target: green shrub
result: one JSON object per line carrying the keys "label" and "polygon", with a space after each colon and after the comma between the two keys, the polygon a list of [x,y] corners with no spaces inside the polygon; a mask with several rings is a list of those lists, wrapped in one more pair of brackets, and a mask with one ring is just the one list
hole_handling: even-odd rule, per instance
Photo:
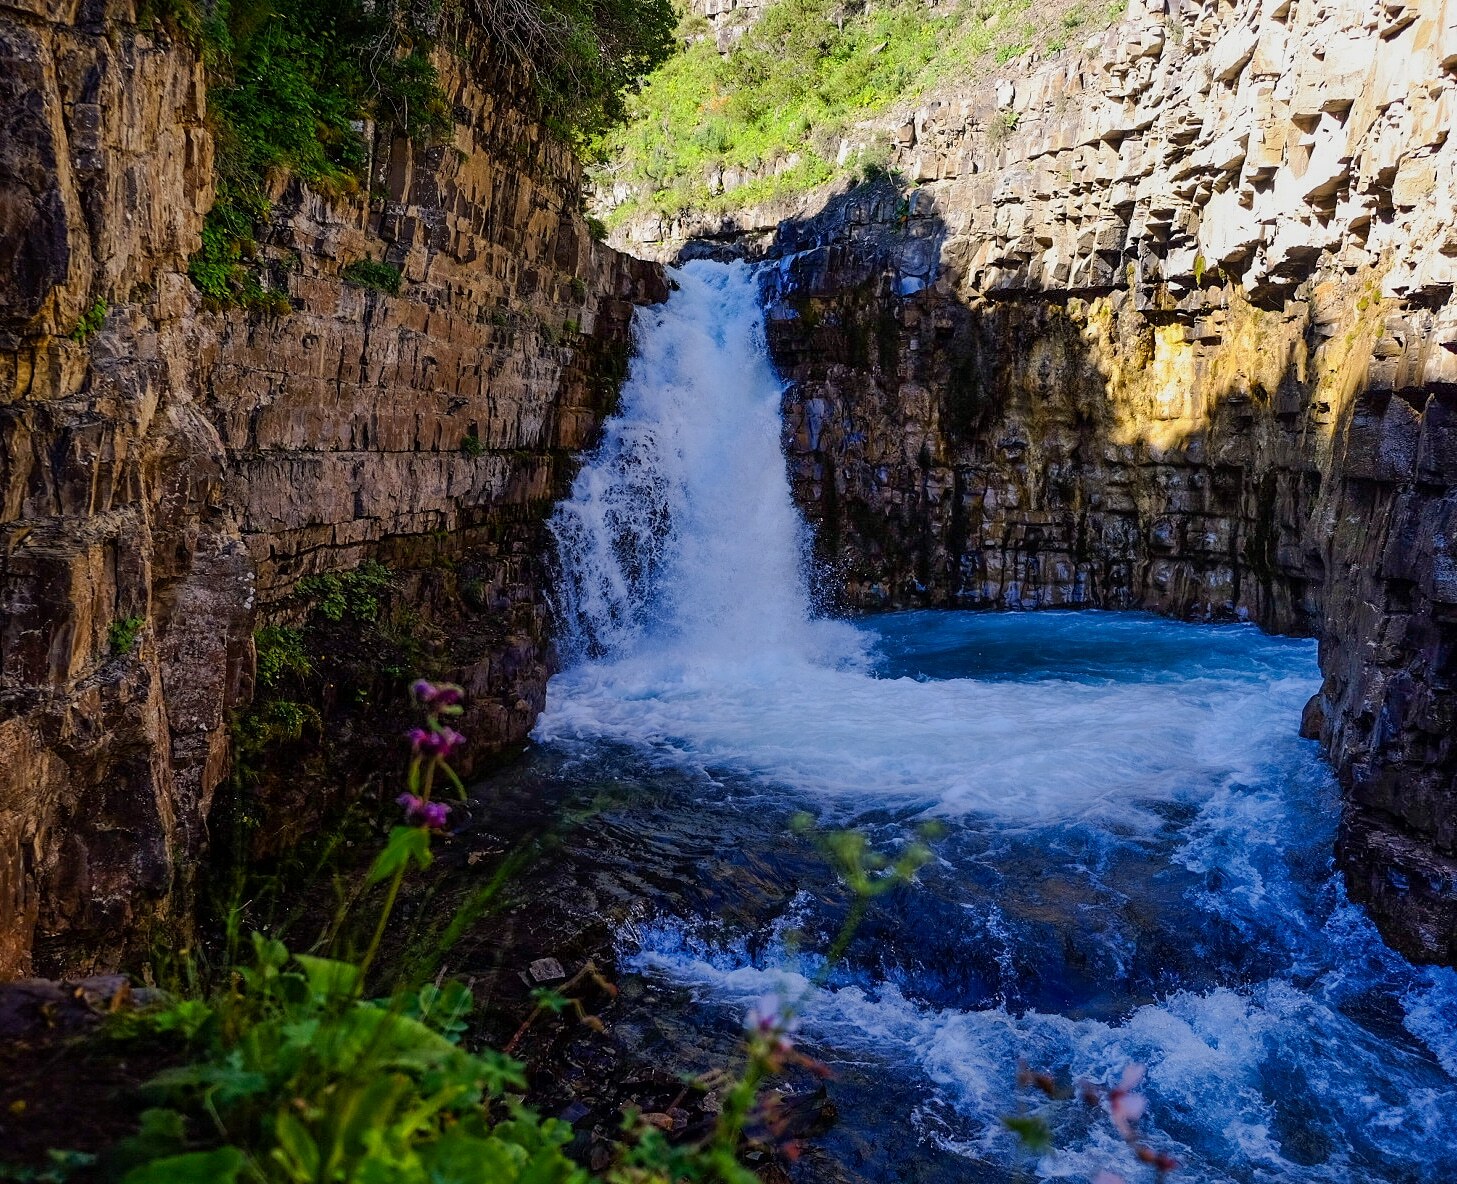
{"label": "green shrub", "polygon": [[512,57],[529,70],[548,126],[566,139],[583,146],[626,117],[628,99],[644,76],[670,57],[675,47],[676,14],[672,0],[473,0],[475,15]]}
{"label": "green shrub", "polygon": [[338,573],[325,573],[303,577],[296,585],[296,595],[309,603],[309,611],[331,622],[338,622],[349,616],[360,622],[372,623],[379,617],[379,597],[394,586],[394,577],[388,568],[374,561],[367,561],[353,571]]}
{"label": "green shrub", "polygon": [[108,642],[110,653],[114,656],[124,656],[132,652],[145,625],[145,619],[139,615],[113,621],[108,630]]}
{"label": "green shrub", "polygon": [[108,301],[99,297],[81,316],[69,334],[70,339],[77,342],[83,342],[103,326],[109,311]]}
{"label": "green shrub", "polygon": [[302,630],[274,625],[266,625],[255,631],[256,676],[259,687],[268,690],[278,688],[287,677],[302,679],[309,677],[313,671],[306,649]]}
{"label": "green shrub", "polygon": [[235,755],[241,769],[250,769],[264,753],[280,745],[293,743],[302,739],[307,732],[322,729],[322,718],[318,710],[311,705],[287,698],[262,698],[238,721],[235,737],[237,751]]}
{"label": "green shrub", "polygon": [[462,439],[461,452],[471,459],[480,457],[485,452],[485,447],[478,434],[473,430]]}
{"label": "green shrub", "polygon": [[364,259],[349,263],[341,272],[341,276],[347,283],[392,294],[397,294],[401,281],[401,273],[399,268],[391,264]]}

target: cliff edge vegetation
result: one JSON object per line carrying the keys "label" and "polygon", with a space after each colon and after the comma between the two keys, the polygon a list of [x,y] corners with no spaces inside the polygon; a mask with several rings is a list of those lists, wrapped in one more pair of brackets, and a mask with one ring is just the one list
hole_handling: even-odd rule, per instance
{"label": "cliff edge vegetation", "polygon": [[880,5],[854,0],[771,0],[767,5],[710,6],[698,0],[677,28],[683,51],[665,62],[625,104],[626,121],[594,137],[589,145],[598,204],[613,227],[643,211],[728,210],[806,190],[837,177],[886,169],[891,143],[850,146],[845,134],[856,124],[942,88],[987,77],[1001,65],[1028,53],[1054,53],[1107,27],[1126,7],[1124,0],[1061,0],[1037,5],[1028,0],[994,0],[928,5],[925,0],[894,0]]}
{"label": "cliff edge vegetation", "polygon": [[197,45],[209,72],[208,115],[216,146],[217,195],[188,272],[209,301],[283,312],[287,300],[252,263],[258,226],[270,214],[269,178],[287,172],[324,196],[354,194],[367,184],[373,128],[380,124],[424,147],[448,139],[454,123],[434,57],[437,47],[460,56],[467,27],[484,28],[506,57],[528,71],[542,122],[559,137],[576,145],[604,135],[626,116],[626,95],[672,52],[675,15],[669,0],[582,2],[578,0],[350,0],[227,0],[205,5],[196,0],[148,0],[137,13],[142,26],[163,26]]}

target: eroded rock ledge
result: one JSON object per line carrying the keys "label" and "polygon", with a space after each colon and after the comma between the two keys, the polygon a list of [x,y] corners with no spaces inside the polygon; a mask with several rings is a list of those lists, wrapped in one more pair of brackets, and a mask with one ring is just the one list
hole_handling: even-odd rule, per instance
{"label": "eroded rock ledge", "polygon": [[[129,0],[0,3],[0,462],[0,974],[89,972],[144,947],[152,929],[185,908],[189,875],[204,849],[213,799],[230,767],[229,721],[252,695],[254,627],[279,615],[300,576],[386,561],[414,612],[452,637],[442,662],[472,693],[467,730],[479,755],[522,741],[541,706],[548,672],[542,521],[611,401],[628,351],[631,302],[663,296],[661,272],[593,241],[578,209],[578,164],[525,113],[524,80],[499,66],[480,39],[439,61],[457,119],[451,142],[427,150],[376,135],[369,197],[329,200],[296,186],[280,190],[262,253],[293,307],[283,315],[205,310],[185,271],[213,195],[203,69],[191,48],[137,28]],[[398,265],[404,278],[397,296],[344,283],[342,269],[365,257]],[[137,620],[135,646],[113,653],[112,625]],[[80,341],[71,332],[99,301],[105,322]]]}
{"label": "eroded rock ledge", "polygon": [[901,183],[863,184],[810,214],[784,207],[635,228],[661,254],[694,235],[697,250],[734,250],[780,258],[771,283],[770,346],[789,380],[786,445],[798,497],[814,521],[839,594],[853,606],[1145,607],[1196,618],[1248,618],[1277,630],[1320,635],[1324,684],[1305,720],[1330,753],[1348,794],[1339,852],[1352,896],[1369,903],[1391,941],[1416,958],[1457,962],[1457,226],[1457,4],[1450,0],[1247,0],[1135,3],[1124,21],[1079,51],[923,108],[895,127]]}

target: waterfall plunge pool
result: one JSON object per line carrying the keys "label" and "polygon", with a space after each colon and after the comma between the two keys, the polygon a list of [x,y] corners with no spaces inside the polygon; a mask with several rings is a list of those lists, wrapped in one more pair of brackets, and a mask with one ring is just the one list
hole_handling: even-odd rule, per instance
{"label": "waterfall plunge pool", "polygon": [[[624,919],[615,939],[619,964],[655,992],[651,1023],[660,1047],[731,1038],[750,1003],[768,990],[788,992],[802,1019],[801,1041],[837,1073],[830,1087],[841,1121],[820,1141],[833,1175],[872,1180],[1092,1179],[1101,1169],[1149,1179],[1103,1116],[1072,1103],[1047,1108],[1056,1148],[1030,1162],[1000,1119],[1031,1102],[1015,1089],[1018,1060],[1062,1076],[1114,1081],[1129,1063],[1147,1065],[1145,1138],[1183,1163],[1176,1179],[1192,1181],[1439,1181],[1457,1177],[1457,974],[1407,965],[1345,899],[1330,856],[1340,801],[1316,746],[1296,736],[1301,706],[1319,683],[1313,645],[1238,626],[1193,626],[1135,614],[905,612],[850,623],[818,617],[808,596],[808,533],[790,498],[780,445],[780,384],[765,354],[756,280],[747,266],[697,263],[682,269],[668,304],[639,313],[638,353],[618,412],[555,517],[565,669],[552,682],[527,769],[591,815],[575,841],[593,852],[578,880]],[[798,810],[894,851],[929,817],[946,827],[915,884],[877,898],[842,960],[825,972],[822,961],[849,904],[832,871],[788,825]]]}
{"label": "waterfall plunge pool", "polygon": [[[1413,966],[1384,946],[1364,913],[1346,901],[1331,859],[1339,793],[1316,745],[1296,735],[1301,705],[1318,684],[1313,642],[1266,637],[1249,626],[1194,626],[1131,613],[977,614],[945,611],[896,614],[861,621],[867,667],[840,671],[749,658],[694,667],[678,658],[584,664],[554,682],[535,760],[551,762],[554,777],[608,802],[592,826],[623,854],[605,874],[635,900],[616,943],[620,965],[670,991],[672,1039],[705,1027],[727,1036],[764,992],[783,992],[796,1002],[805,1046],[836,1072],[829,1088],[841,1120],[825,1141],[839,1169],[867,1179],[1063,1179],[1088,1182],[1103,1168],[1150,1180],[1105,1120],[1072,1102],[1046,1106],[1057,1150],[1031,1163],[999,1120],[1034,1101],[1015,1087],[1019,1059],[1060,1077],[1113,1081],[1131,1062],[1147,1065],[1145,1137],[1182,1161],[1176,1181],[1443,1181],[1457,1177],[1457,973]],[[916,884],[878,900],[822,987],[822,961],[848,908],[848,895],[789,821],[801,809],[893,852],[930,816],[946,827]]]}

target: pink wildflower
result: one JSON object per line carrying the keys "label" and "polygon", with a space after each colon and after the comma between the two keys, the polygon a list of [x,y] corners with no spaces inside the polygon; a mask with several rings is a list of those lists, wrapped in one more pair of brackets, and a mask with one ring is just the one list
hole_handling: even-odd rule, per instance
{"label": "pink wildflower", "polygon": [[409,824],[423,826],[433,830],[442,830],[446,825],[450,810],[449,806],[438,802],[426,801],[411,793],[403,793],[397,799],[397,803],[404,808],[406,820]]}
{"label": "pink wildflower", "polygon": [[413,696],[420,704],[432,712],[443,709],[456,707],[463,701],[463,691],[461,687],[450,683],[434,684],[423,678],[412,683],[410,689]]}
{"label": "pink wildflower", "polygon": [[449,727],[433,728],[426,728],[414,727],[405,734],[415,752],[435,757],[446,758],[457,748],[465,742],[465,737]]}
{"label": "pink wildflower", "polygon": [[791,1037],[798,1027],[798,1021],[788,1009],[787,1002],[782,994],[772,993],[763,996],[749,1009],[744,1024],[750,1033],[769,1040],[777,1053],[788,1053],[792,1047]]}
{"label": "pink wildflower", "polygon": [[1108,1089],[1107,1104],[1111,1120],[1125,1140],[1132,1140],[1134,1136],[1134,1127],[1146,1111],[1147,1099],[1141,1094],[1133,1092],[1143,1079],[1145,1070],[1142,1064],[1132,1064],[1126,1068],[1118,1086]]}

